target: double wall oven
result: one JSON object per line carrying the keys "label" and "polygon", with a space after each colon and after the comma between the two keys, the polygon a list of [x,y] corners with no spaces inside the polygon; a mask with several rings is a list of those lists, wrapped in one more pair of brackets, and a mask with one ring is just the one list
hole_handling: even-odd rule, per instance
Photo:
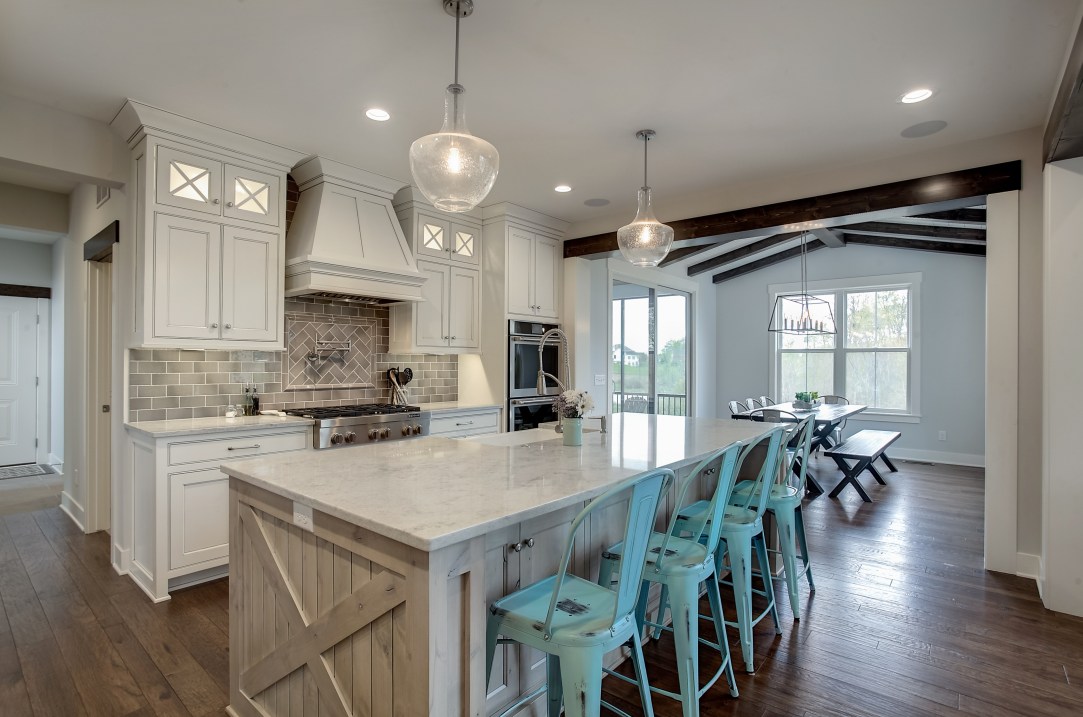
{"label": "double wall oven", "polygon": [[558,325],[526,321],[511,320],[509,326],[509,339],[508,426],[509,431],[536,428],[539,424],[557,421],[557,417],[552,405],[559,388],[549,380],[547,387],[547,395],[538,392],[537,379],[539,368],[553,375],[559,376],[563,358],[558,341],[547,343],[540,358],[538,351],[542,335]]}

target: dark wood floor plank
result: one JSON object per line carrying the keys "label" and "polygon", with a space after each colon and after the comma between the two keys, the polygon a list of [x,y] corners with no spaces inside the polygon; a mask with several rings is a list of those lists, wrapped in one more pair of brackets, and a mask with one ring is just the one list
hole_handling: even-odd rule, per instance
{"label": "dark wood floor plank", "polygon": [[32,711],[29,696],[26,687],[19,658],[2,600],[0,600],[0,704],[5,715],[31,715]]}
{"label": "dark wood floor plank", "polygon": [[52,715],[68,717],[80,717],[88,714],[77,689],[67,669],[53,636],[50,632],[46,637],[35,642],[17,647],[26,686],[35,715]]}
{"label": "dark wood floor plank", "polygon": [[138,684],[153,714],[163,717],[186,717],[191,714],[184,706],[168,681],[138,641],[124,624],[115,624],[105,628],[106,633]]}

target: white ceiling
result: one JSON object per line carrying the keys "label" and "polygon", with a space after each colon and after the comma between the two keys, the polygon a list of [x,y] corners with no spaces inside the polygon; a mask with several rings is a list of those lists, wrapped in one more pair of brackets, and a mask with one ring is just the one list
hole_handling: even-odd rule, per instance
{"label": "white ceiling", "polygon": [[[461,82],[467,89],[469,127],[500,149],[502,170],[489,201],[512,201],[570,221],[633,213],[643,153],[633,134],[645,126],[659,131],[651,147],[651,177],[659,214],[665,218],[666,197],[724,187],[727,183],[868,161],[1038,126],[1045,120],[1079,7],[1079,0],[774,0],[767,2],[704,0],[476,0],[476,13],[462,23]],[[437,0],[207,0],[133,2],[126,0],[3,0],[0,4],[0,91],[108,122],[127,97],[298,150],[320,154],[405,181],[409,179],[407,152],[412,139],[440,128],[444,87],[450,82],[454,24]],[[948,128],[928,138],[903,139],[902,129],[927,120],[945,120]],[[933,88],[937,95],[916,106],[895,103],[897,96],[919,85]],[[391,122],[374,123],[362,115],[372,105],[392,112]],[[608,207],[585,207],[591,197],[610,200]],[[551,190],[559,182],[575,189],[561,196]]]}

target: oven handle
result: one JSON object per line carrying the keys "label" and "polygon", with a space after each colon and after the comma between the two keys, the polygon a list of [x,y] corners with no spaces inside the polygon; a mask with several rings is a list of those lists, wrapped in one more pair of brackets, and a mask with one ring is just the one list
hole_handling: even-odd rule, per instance
{"label": "oven handle", "polygon": [[541,340],[540,337],[530,336],[512,336],[511,339],[512,342],[521,343],[528,343],[536,345],[540,344]]}
{"label": "oven handle", "polygon": [[525,399],[512,399],[510,402],[512,406],[521,406],[540,405],[553,402],[556,398],[556,396],[547,396],[545,397],[541,397]]}

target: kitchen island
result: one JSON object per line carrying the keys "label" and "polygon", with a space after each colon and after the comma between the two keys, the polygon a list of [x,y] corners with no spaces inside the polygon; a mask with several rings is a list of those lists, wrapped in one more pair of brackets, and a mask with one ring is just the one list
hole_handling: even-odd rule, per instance
{"label": "kitchen island", "polygon": [[[221,469],[230,475],[230,712],[235,715],[359,714],[485,716],[537,688],[545,679],[541,653],[515,646],[501,646],[487,688],[485,674],[485,615],[489,601],[555,572],[572,518],[586,502],[620,480],[661,466],[684,472],[714,449],[764,434],[771,426],[752,422],[627,414],[614,416],[608,434],[585,433],[583,447],[564,447],[560,435],[544,429],[458,440],[436,438],[228,463]],[[600,549],[617,538],[623,527],[621,506],[612,506],[589,523],[572,559],[573,572],[594,577]]]}

